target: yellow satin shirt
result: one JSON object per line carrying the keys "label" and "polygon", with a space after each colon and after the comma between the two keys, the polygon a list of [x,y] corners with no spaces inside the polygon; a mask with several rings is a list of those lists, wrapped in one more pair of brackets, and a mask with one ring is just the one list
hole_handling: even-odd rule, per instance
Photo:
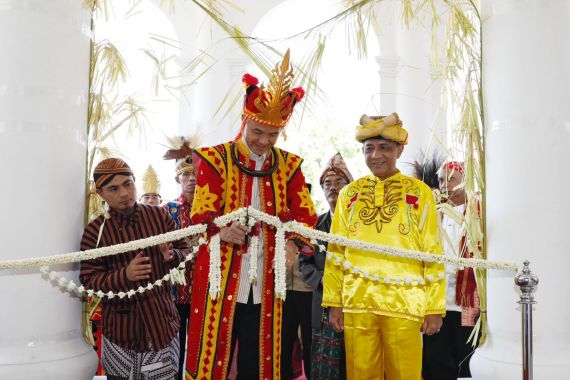
{"label": "yellow satin shirt", "polygon": [[[421,321],[427,314],[445,314],[445,269],[443,264],[430,263],[387,256],[372,252],[329,243],[324,276],[323,306],[343,307],[345,312],[360,313],[370,313]],[[352,182],[340,191],[331,227],[331,233],[357,240],[440,255],[442,250],[437,237],[438,226],[436,209],[431,189],[420,180],[398,173],[383,181],[371,174]]]}

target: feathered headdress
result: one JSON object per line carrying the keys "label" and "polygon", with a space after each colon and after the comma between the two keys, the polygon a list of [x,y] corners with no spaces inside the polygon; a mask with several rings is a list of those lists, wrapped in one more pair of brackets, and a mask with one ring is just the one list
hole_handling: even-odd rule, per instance
{"label": "feathered headdress", "polygon": [[435,152],[429,157],[425,157],[425,155],[421,150],[419,154],[419,159],[415,160],[412,164],[414,171],[414,177],[419,179],[426,183],[430,188],[435,189],[439,189],[438,171],[442,164],[444,160]]}
{"label": "feathered headdress", "polygon": [[249,74],[245,74],[242,79],[246,89],[243,105],[243,121],[242,126],[236,140],[242,136],[247,120],[250,119],[265,125],[277,128],[285,128],[292,114],[294,106],[304,97],[305,92],[301,87],[291,88],[292,82],[294,75],[290,63],[290,50],[288,49],[283,58],[282,62],[276,65],[273,71],[267,87],[263,84],[258,87],[259,80],[255,77]]}
{"label": "feathered headdress", "polygon": [[175,137],[167,138],[170,149],[164,154],[163,158],[167,160],[176,160],[176,177],[184,172],[192,172],[194,168],[192,156],[193,149],[198,146],[198,139],[194,137],[175,136]]}

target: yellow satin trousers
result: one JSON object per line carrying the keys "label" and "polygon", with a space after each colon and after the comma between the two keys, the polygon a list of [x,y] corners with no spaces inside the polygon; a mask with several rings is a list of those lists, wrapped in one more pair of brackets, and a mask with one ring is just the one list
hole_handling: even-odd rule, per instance
{"label": "yellow satin trousers", "polygon": [[420,331],[422,323],[405,319],[378,315],[367,313],[344,313],[344,334],[346,354],[347,374],[348,380],[384,380],[384,374],[387,380],[420,380],[422,364],[422,340]]}

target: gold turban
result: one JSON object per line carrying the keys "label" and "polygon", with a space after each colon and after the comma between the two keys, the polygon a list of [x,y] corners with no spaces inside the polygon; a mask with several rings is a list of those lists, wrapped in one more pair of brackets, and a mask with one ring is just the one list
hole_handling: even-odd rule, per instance
{"label": "gold turban", "polygon": [[360,125],[356,127],[356,133],[355,137],[357,141],[362,142],[367,139],[374,138],[382,138],[396,142],[403,145],[407,145],[408,133],[402,126],[402,122],[397,113],[393,113],[388,116],[372,116],[362,115],[360,119]]}

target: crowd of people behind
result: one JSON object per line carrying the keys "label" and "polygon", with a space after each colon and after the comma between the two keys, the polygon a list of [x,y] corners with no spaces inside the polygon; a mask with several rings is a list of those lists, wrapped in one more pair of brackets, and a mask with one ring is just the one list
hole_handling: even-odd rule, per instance
{"label": "crowd of people behind", "polygon": [[[302,375],[309,379],[333,379],[442,380],[469,377],[469,358],[475,348],[468,342],[479,310],[476,280],[470,267],[460,270],[440,264],[381,255],[362,248],[347,247],[322,241],[314,245],[308,237],[288,232],[285,237],[286,295],[282,301],[275,292],[276,230],[261,222],[252,227],[236,221],[218,229],[208,227],[207,239],[219,233],[221,276],[218,295],[211,296],[210,246],[201,244],[196,256],[185,267],[185,284],[165,285],[132,297],[104,299],[102,303],[100,354],[103,369],[110,380],[223,379],[293,379]],[[198,148],[184,138],[164,156],[175,161],[174,180],[180,185],[180,195],[176,200],[163,202],[152,167],[144,176],[143,195],[137,196],[134,174],[126,162],[117,158],[104,159],[94,168],[93,183],[109,209],[87,225],[80,245],[83,250],[129,242],[201,223],[212,226],[213,218],[250,206],[285,221],[295,220],[307,226],[360,241],[430,253],[470,257],[460,219],[438,213],[432,189],[420,179],[404,175],[396,166],[409,137],[397,113],[376,117],[362,116],[354,133],[371,174],[355,180],[340,153],[330,158],[318,181],[325,195],[329,210],[317,217],[299,157],[275,146],[296,105],[305,96],[302,88],[289,88],[293,78],[288,52],[275,69],[268,86],[259,86],[257,78],[247,74],[242,78],[245,86],[241,130],[234,140],[216,146]],[[199,242],[195,236],[141,250],[81,262],[80,279],[87,289],[118,292],[139,288],[162,277],[179,264]],[[466,199],[462,188],[463,164],[451,161],[443,164],[437,172],[440,191],[458,216],[464,215]]]}

